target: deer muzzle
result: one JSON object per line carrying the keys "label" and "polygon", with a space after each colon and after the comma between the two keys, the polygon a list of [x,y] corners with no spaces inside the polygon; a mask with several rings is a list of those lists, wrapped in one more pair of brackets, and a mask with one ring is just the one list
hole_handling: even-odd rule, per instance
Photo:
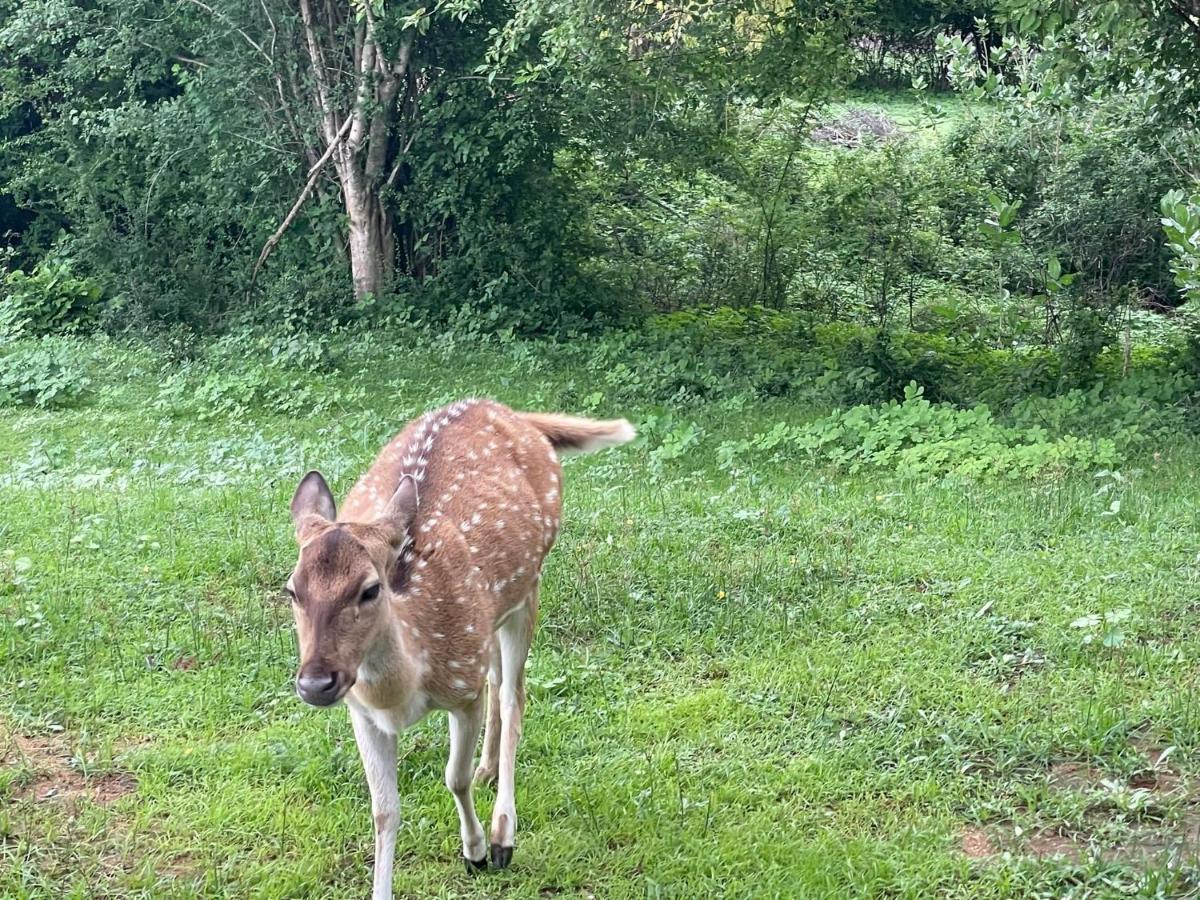
{"label": "deer muzzle", "polygon": [[352,673],[332,670],[320,664],[308,664],[301,668],[296,679],[296,688],[298,696],[306,703],[319,707],[331,706],[341,700],[353,685],[355,680]]}

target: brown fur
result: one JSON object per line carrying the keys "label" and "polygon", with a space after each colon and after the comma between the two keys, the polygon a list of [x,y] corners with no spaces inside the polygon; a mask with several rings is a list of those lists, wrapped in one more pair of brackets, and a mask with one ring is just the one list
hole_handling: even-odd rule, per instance
{"label": "brown fur", "polygon": [[[346,497],[335,523],[301,508],[296,516],[301,555],[292,579],[302,670],[312,665],[356,675],[367,657],[401,653],[414,664],[411,674],[386,664],[377,666],[379,677],[353,685],[354,698],[370,708],[390,708],[404,704],[410,691],[422,691],[436,708],[453,708],[473,701],[483,689],[496,626],[521,604],[535,604],[541,566],[558,533],[561,510],[561,468],[552,444],[575,447],[630,427],[623,421],[602,423],[568,417],[518,413],[490,400],[440,409],[410,424],[385,447]],[[419,477],[417,511],[409,523],[384,522],[388,504],[405,473]],[[384,586],[379,599],[367,605],[357,602],[363,584],[376,580]],[[389,534],[389,526],[411,541],[403,552]],[[401,684],[407,674],[416,675],[417,683]]]}
{"label": "brown fur", "polygon": [[459,403],[424,415],[393,438],[347,496],[339,516],[325,479],[311,471],[297,487],[291,507],[301,553],[290,581],[301,659],[296,688],[309,703],[326,706],[346,697],[372,800],[376,844],[373,898],[390,898],[399,802],[396,784],[396,734],[434,708],[449,709],[450,743],[445,781],[457,805],[464,856],[471,872],[485,865],[485,836],[471,797],[471,768],[484,714],[483,691],[489,685],[483,756],[475,778],[498,778],[491,828],[491,865],[508,866],[516,834],[515,759],[524,706],[524,668],[536,619],[541,565],[558,535],[561,506],[561,471],[555,448],[587,450],[631,440],[634,431],[625,420],[603,423],[567,417],[517,413],[497,403],[482,400]]}

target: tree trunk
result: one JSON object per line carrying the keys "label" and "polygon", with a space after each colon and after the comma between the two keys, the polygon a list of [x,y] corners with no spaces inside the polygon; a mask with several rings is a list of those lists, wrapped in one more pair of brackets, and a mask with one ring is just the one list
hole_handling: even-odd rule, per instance
{"label": "tree trunk", "polygon": [[[319,28],[309,0],[299,0],[308,57],[314,79],[313,103],[321,117],[323,135],[330,146],[349,122],[346,140],[338,147],[334,159],[348,222],[347,241],[355,299],[380,295],[389,285],[394,267],[396,247],[392,214],[384,201],[389,164],[408,149],[395,147],[393,130],[397,119],[397,99],[407,82],[413,34],[406,34],[400,41],[395,59],[388,57],[377,39],[376,23],[370,3],[363,8],[364,16],[355,23],[352,53],[335,37],[341,24],[328,6],[329,28]],[[338,79],[345,80],[348,71],[353,73],[353,103],[349,109],[338,109],[333,99]]]}
{"label": "tree trunk", "polygon": [[348,241],[355,299],[360,300],[369,295],[378,297],[386,286],[383,271],[383,249],[376,217],[351,211]]}
{"label": "tree trunk", "polygon": [[349,166],[339,166],[339,175],[342,183],[344,203],[348,219],[348,244],[355,299],[360,300],[369,295],[379,297],[389,284],[393,267],[395,247],[391,215],[382,202],[379,191],[366,184],[362,175],[351,159]]}

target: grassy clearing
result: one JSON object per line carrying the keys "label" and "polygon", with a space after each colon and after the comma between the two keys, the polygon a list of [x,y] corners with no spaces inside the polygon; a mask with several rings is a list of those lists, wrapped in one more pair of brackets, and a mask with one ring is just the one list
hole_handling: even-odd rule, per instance
{"label": "grassy clearing", "polygon": [[[906,480],[752,461],[731,475],[714,464],[718,442],[809,416],[788,402],[729,399],[675,410],[704,436],[677,460],[655,452],[660,438],[567,464],[563,534],[548,566],[517,785],[522,829],[512,870],[471,881],[461,871],[454,804],[441,782],[447,738],[440,714],[401,737],[401,794],[406,823],[398,844],[396,890],[402,896],[1025,896],[1182,895],[1199,890],[1195,777],[1200,772],[1197,511],[1199,446],[1181,441],[1131,466],[1102,494],[1093,472],[1018,481]],[[55,413],[7,410],[0,420],[0,676],[8,688],[0,699],[0,896],[360,897],[369,883],[372,823],[346,712],[306,709],[291,693],[295,649],[280,586],[294,558],[286,505],[299,474],[316,464],[344,491],[386,437],[415,412],[452,398],[483,393],[523,407],[619,413],[641,422],[664,411],[616,391],[611,373],[547,363],[523,344],[482,350],[444,345],[393,358],[367,345],[351,376],[331,375],[313,389],[323,415],[235,415],[206,420],[154,408],[168,366],[148,352],[91,348],[94,393],[85,406]],[[476,796],[485,821],[492,791]]]}
{"label": "grassy clearing", "polygon": [[934,146],[938,140],[947,136],[959,125],[973,115],[985,114],[986,108],[965,99],[960,95],[949,93],[922,94],[911,91],[890,91],[876,90],[855,92],[829,105],[826,115],[832,118],[851,110],[860,109],[884,114],[897,124],[899,129],[922,146]]}

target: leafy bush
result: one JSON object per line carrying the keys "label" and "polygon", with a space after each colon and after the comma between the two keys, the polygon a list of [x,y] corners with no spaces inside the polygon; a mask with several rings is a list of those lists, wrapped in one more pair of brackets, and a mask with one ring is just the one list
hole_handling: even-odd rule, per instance
{"label": "leafy bush", "polygon": [[1188,300],[1200,305],[1200,193],[1186,198],[1181,190],[1171,190],[1161,200],[1161,224],[1175,258],[1172,264],[1176,284]]}
{"label": "leafy bush", "polygon": [[81,349],[76,342],[64,338],[46,337],[40,340],[15,342],[0,357],[0,406],[27,405],[46,408],[67,406],[79,401],[88,389],[90,380],[85,373]]}
{"label": "leafy bush", "polygon": [[234,332],[217,341],[198,359],[173,367],[163,380],[155,402],[157,408],[174,413],[191,415],[203,420],[243,417],[253,410],[263,410],[283,415],[315,415],[329,412],[341,404],[361,400],[365,393],[360,386],[343,387],[336,392],[324,388],[324,381],[337,369],[330,338],[294,333],[280,332],[257,334]]}
{"label": "leafy bush", "polygon": [[1057,375],[1054,356],[1051,352],[996,350],[939,334],[882,331],[847,322],[811,325],[803,314],[754,308],[742,309],[693,310],[656,317],[648,331],[696,370],[731,377],[762,397],[802,391],[811,399],[835,406],[882,402],[901,397],[909,381],[923,385],[931,399],[962,404],[974,402],[990,394],[1007,398],[1019,393],[1053,389]]}
{"label": "leafy bush", "polygon": [[1024,249],[997,255],[1007,288],[1036,300],[1043,288],[1045,259],[1054,258],[1075,277],[1074,288],[1042,312],[1050,318],[1042,323],[1048,339],[1071,338],[1070,323],[1055,320],[1056,307],[1078,302],[1105,313],[1121,310],[1124,290],[1161,305],[1172,305],[1169,257],[1157,230],[1157,204],[1174,179],[1173,150],[1157,140],[1157,129],[1121,118],[1125,107],[1115,106],[1095,115],[1077,116],[1057,108],[1030,106],[1026,98],[992,107],[994,113],[967,121],[947,140],[946,149],[951,157],[973,167],[977,178],[1020,210],[1012,223]]}
{"label": "leafy bush", "polygon": [[1015,428],[1027,430],[1042,429],[1052,434],[1108,434],[1124,453],[1152,441],[1159,441],[1188,430],[1192,416],[1192,402],[1196,388],[1195,377],[1183,372],[1165,372],[1148,369],[1110,386],[1101,381],[1087,390],[1075,389],[1051,397],[1031,396],[1015,402],[1008,417]]}
{"label": "leafy bush", "polygon": [[[1153,344],[1095,350],[1084,378],[1070,371],[1061,348],[1031,347],[994,348],[981,341],[934,332],[880,330],[849,322],[811,324],[805,313],[750,307],[688,310],[655,317],[645,329],[590,344],[590,363],[606,373],[633,398],[650,396],[665,400],[678,396],[718,398],[745,392],[759,397],[801,394],[814,403],[837,407],[901,400],[909,383],[921,385],[928,400],[962,406],[985,403],[996,411],[1007,411],[1022,397],[1055,395],[1075,388],[1090,390],[1098,385],[1109,394],[1116,385],[1150,403],[1177,404],[1197,389],[1195,356],[1177,326],[1157,334]],[[1152,316],[1157,328],[1163,318]]]}
{"label": "leafy bush", "polygon": [[813,368],[810,331],[804,318],[796,313],[768,309],[757,305],[739,309],[721,308],[689,310],[656,317],[645,331],[659,346],[662,354],[676,359],[676,370],[687,369],[687,378],[694,393],[703,394],[718,390],[750,391],[760,396],[776,396],[790,393],[798,378]]}
{"label": "leafy bush", "polygon": [[46,259],[39,263],[30,274],[17,270],[7,273],[0,282],[0,335],[18,336],[90,331],[97,325],[102,308],[103,290],[94,280],[74,276],[70,261]]}
{"label": "leafy bush", "polygon": [[1000,421],[986,404],[964,409],[930,402],[917,384],[907,386],[903,400],[875,406],[863,405],[835,412],[807,425],[791,426],[782,423],[749,439],[723,443],[717,452],[725,465],[731,467],[750,454],[773,458],[798,456],[855,472],[868,468],[888,469],[903,475],[934,476],[953,474],[971,477],[996,476],[1019,477],[1043,473],[1113,466],[1156,431],[1170,427],[1150,404],[1132,396],[1118,402],[1102,396],[1099,387],[1091,392],[1073,391],[1058,398],[1029,400],[1018,406],[1009,425]]}
{"label": "leafy bush", "polygon": [[590,251],[582,264],[597,282],[608,286],[608,293],[628,298],[627,305],[641,312],[678,310],[710,304],[718,297],[723,305],[739,306],[754,302],[756,287],[756,244],[749,198],[739,196],[735,185],[719,175],[701,171],[685,178],[645,160],[613,171],[595,165],[586,169],[578,187],[588,200],[587,214],[575,226]]}
{"label": "leafy bush", "polygon": [[703,430],[693,422],[684,424],[668,423],[661,425],[652,419],[648,424],[652,433],[656,431],[662,432],[661,440],[656,447],[649,452],[650,466],[656,472],[660,472],[665,464],[683,457],[692,451],[701,441]]}
{"label": "leafy bush", "polygon": [[971,168],[935,149],[923,149],[910,141],[894,141],[882,147],[828,153],[816,159],[802,204],[805,223],[800,256],[836,273],[834,289],[812,294],[802,288],[815,282],[808,265],[794,282],[793,299],[824,321],[848,320],[887,328],[902,310],[910,327],[935,283],[962,280],[963,266],[954,263],[964,230],[962,220],[979,218],[986,192]]}

